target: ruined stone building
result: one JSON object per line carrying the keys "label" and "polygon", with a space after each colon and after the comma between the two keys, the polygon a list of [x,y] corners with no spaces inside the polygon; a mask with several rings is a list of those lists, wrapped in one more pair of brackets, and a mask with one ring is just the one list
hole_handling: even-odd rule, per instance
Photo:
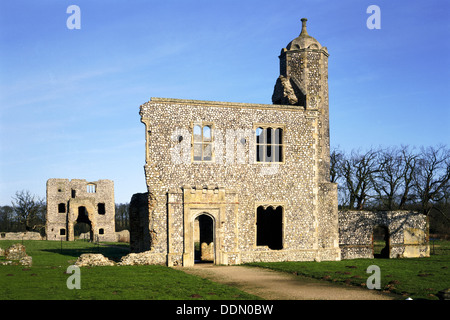
{"label": "ruined stone building", "polygon": [[62,240],[73,241],[75,235],[74,228],[77,223],[82,223],[88,226],[91,241],[116,241],[115,222],[114,183],[110,180],[101,180],[90,182],[80,179],[49,179],[46,186],[47,200],[46,233],[48,240]]}
{"label": "ruined stone building", "polygon": [[271,104],[260,104],[154,98],[140,106],[141,121],[145,126],[145,174],[148,193],[134,195],[130,204],[130,238],[132,251],[151,251],[155,263],[189,266],[200,260],[207,260],[226,265],[258,261],[274,261],[341,260],[338,214],[337,185],[330,182],[329,168],[330,164],[329,112],[328,93],[328,50],[307,32],[306,19],[302,19],[302,27],[300,35],[283,48],[279,57],[280,75],[276,81]]}
{"label": "ruined stone building", "polygon": [[[328,50],[306,32],[306,19],[302,19],[302,32],[282,50],[280,56],[280,76],[276,82],[271,104],[255,104],[154,98],[140,107],[141,121],[145,124],[146,150],[145,174],[149,197],[148,201],[149,209],[147,247],[169,265],[193,265],[195,260],[194,233],[200,232],[199,238],[206,238],[213,251],[213,261],[217,264],[236,264],[254,261],[309,260],[340,260],[340,253],[338,240],[337,185],[329,182],[328,56]],[[199,232],[194,229],[195,220],[199,221]]]}

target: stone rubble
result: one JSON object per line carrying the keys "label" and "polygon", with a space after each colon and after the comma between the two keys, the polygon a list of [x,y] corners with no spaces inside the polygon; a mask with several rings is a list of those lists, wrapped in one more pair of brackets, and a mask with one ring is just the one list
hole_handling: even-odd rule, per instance
{"label": "stone rubble", "polygon": [[26,252],[25,246],[19,243],[10,246],[8,249],[4,250],[0,249],[0,256],[5,256],[6,261],[4,261],[0,262],[0,265],[16,265],[31,266],[32,264],[32,257],[27,255]]}
{"label": "stone rubble", "polygon": [[156,253],[152,251],[148,251],[140,253],[131,253],[121,258],[121,260],[117,263],[107,258],[101,254],[97,253],[97,254],[92,253],[79,255],[80,256],[75,263],[75,265],[81,267],[104,266],[115,266],[146,265],[165,264],[165,255]]}
{"label": "stone rubble", "polygon": [[80,256],[75,263],[76,266],[81,267],[85,267],[90,266],[88,267],[97,266],[112,266],[117,265],[112,261],[105,257],[101,254],[87,253],[89,254],[84,254],[80,255]]}
{"label": "stone rubble", "polygon": [[153,251],[144,251],[146,252],[136,253],[131,253],[121,258],[120,262],[117,264],[122,266],[127,265],[150,265],[159,264],[163,265],[166,262],[164,254],[159,254]]}

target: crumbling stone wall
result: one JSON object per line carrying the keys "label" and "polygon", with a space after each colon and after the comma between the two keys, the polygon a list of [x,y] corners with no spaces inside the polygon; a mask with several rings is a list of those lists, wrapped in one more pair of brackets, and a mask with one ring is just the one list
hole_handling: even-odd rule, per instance
{"label": "crumbling stone wall", "polygon": [[[187,218],[186,213],[186,198],[191,192],[214,196],[216,191],[224,194],[223,209],[220,202],[204,199],[195,202],[196,208],[203,212],[220,211],[220,222],[215,230],[217,238],[223,233],[222,242],[215,242],[223,263],[229,264],[255,261],[312,260],[339,260],[337,216],[337,197],[336,188],[324,182],[319,188],[317,144],[317,115],[314,111],[284,106],[237,104],[214,102],[175,100],[153,98],[141,107],[142,120],[146,124],[147,140],[147,163],[145,168],[148,191],[154,195],[156,204],[150,214],[150,227],[157,235],[157,240],[151,243],[155,251],[170,253],[179,262],[185,251],[186,234],[183,226]],[[245,136],[244,160],[253,157],[250,140],[255,138],[251,131],[256,123],[275,123],[284,125],[285,162],[276,165],[250,162],[239,163],[235,160],[228,163],[173,163],[171,153],[180,142],[172,137],[179,128],[184,128],[188,132],[182,137],[189,140],[193,128],[189,125],[199,119],[206,119],[213,123],[216,131],[248,129],[250,133]],[[283,250],[274,250],[256,244],[256,208],[261,205],[281,205],[283,209]],[[226,141],[224,149],[233,147],[242,140]],[[182,259],[188,259],[189,253]],[[320,211],[319,207],[328,209]],[[274,173],[268,174],[272,168]]]}
{"label": "crumbling stone wall", "polygon": [[47,182],[47,205],[46,230],[47,240],[74,240],[74,226],[77,222],[85,222],[89,224],[91,228],[91,240],[108,241],[116,241],[115,226],[114,182],[110,180],[101,180],[90,182],[83,179],[49,179]]}
{"label": "crumbling stone wall", "polygon": [[43,240],[43,238],[40,234],[39,232],[32,232],[26,231],[28,232],[0,232],[0,240]]}
{"label": "crumbling stone wall", "polygon": [[339,218],[339,243],[341,250],[341,259],[368,258],[374,258],[373,245],[373,231],[376,226],[383,226],[387,228],[389,237],[388,241],[389,245],[389,258],[396,258],[419,257],[429,257],[430,251],[428,240],[428,226],[427,217],[421,213],[408,211],[385,211],[379,212],[357,211],[340,211],[338,216]]}
{"label": "crumbling stone wall", "polygon": [[129,206],[130,234],[130,252],[142,252],[150,250],[151,244],[149,228],[150,217],[149,214],[149,193],[137,193],[132,196]]}

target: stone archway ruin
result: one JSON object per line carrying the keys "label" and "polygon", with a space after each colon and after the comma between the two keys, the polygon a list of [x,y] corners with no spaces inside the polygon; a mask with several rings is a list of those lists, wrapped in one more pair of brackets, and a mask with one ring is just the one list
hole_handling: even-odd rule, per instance
{"label": "stone archway ruin", "polygon": [[376,225],[373,229],[372,237],[372,241],[373,253],[374,258],[390,258],[390,241],[389,228],[384,225]]}
{"label": "stone archway ruin", "polygon": [[90,220],[85,206],[79,206],[78,209],[78,214],[77,218],[74,222],[74,238],[80,235],[80,233],[89,233],[89,239],[90,241],[94,241],[94,236],[93,231],[92,224]]}

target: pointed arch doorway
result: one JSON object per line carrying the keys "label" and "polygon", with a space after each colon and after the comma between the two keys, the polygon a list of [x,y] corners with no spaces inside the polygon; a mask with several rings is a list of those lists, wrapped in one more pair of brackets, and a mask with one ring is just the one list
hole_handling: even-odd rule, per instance
{"label": "pointed arch doorway", "polygon": [[193,266],[197,263],[206,263],[221,264],[221,255],[219,251],[221,240],[218,231],[218,225],[219,209],[197,209],[192,208],[185,211],[184,232],[184,243],[183,266]]}
{"label": "pointed arch doorway", "polygon": [[214,263],[215,254],[214,241],[214,220],[210,215],[206,213],[202,213],[195,218],[194,223],[194,263]]}

